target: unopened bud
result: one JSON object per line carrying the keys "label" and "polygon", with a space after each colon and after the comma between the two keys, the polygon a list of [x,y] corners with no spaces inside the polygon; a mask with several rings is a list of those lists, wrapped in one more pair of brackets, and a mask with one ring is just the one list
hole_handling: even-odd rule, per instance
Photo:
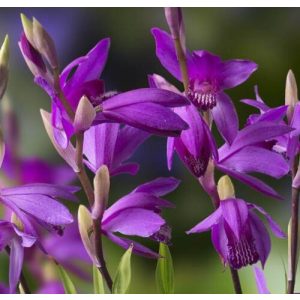
{"label": "unopened bud", "polygon": [[219,179],[217,187],[220,200],[224,200],[230,198],[234,198],[235,196],[235,192],[234,187],[231,180],[230,180],[229,176],[225,175]]}
{"label": "unopened bud", "polygon": [[86,250],[94,264],[98,267],[100,267],[100,264],[97,258],[96,251],[95,249],[93,235],[94,235],[93,230],[93,223],[90,212],[88,210],[85,206],[81,205],[80,204],[78,211],[78,223],[81,239]]}
{"label": "unopened bud", "polygon": [[21,17],[22,26],[23,26],[24,33],[27,39],[34,48],[33,30],[33,22],[29,19],[25,16],[27,15],[21,13],[20,17]]}
{"label": "unopened bud", "polygon": [[294,108],[298,101],[298,96],[297,85],[295,77],[293,72],[291,71],[293,70],[289,70],[287,76],[286,80],[285,97],[285,104],[288,105],[287,115],[288,121],[289,125],[290,124],[293,116],[294,110]]}
{"label": "unopened bud", "polygon": [[93,219],[97,219],[100,218],[100,221],[101,220],[107,204],[110,186],[110,180],[109,171],[106,165],[102,165],[98,170],[94,178],[94,185],[95,201],[94,206],[92,210],[92,215]]}
{"label": "unopened bud", "polygon": [[5,92],[7,86],[8,80],[8,71],[9,51],[9,39],[7,34],[2,45],[0,49],[0,99],[2,98]]}
{"label": "unopened bud", "polygon": [[89,100],[86,96],[83,96],[80,100],[76,110],[74,121],[74,128],[75,132],[82,132],[88,129],[92,124],[96,116],[96,112],[95,109]]}
{"label": "unopened bud", "polygon": [[168,7],[164,9],[165,13],[165,17],[169,27],[171,34],[173,38],[179,38],[180,36],[180,29],[182,21],[182,15],[181,8],[175,7]]}
{"label": "unopened bud", "polygon": [[57,69],[58,67],[58,61],[54,42],[50,36],[38,21],[34,18],[33,19],[33,34],[34,46],[37,50],[37,51],[43,55],[53,69]]}

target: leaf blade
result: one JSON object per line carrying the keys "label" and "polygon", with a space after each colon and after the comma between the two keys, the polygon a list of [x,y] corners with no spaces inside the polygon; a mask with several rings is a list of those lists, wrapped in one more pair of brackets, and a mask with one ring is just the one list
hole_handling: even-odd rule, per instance
{"label": "leaf blade", "polygon": [[133,245],[131,245],[123,255],[120,261],[116,274],[113,284],[112,291],[115,294],[125,294],[127,291],[129,287],[131,279],[131,257]]}
{"label": "leaf blade", "polygon": [[69,276],[62,266],[58,264],[56,264],[57,266],[58,272],[61,280],[63,284],[64,288],[66,294],[77,294],[77,292],[74,285]]}
{"label": "leaf blade", "polygon": [[100,272],[96,266],[94,264],[93,266],[93,282],[94,294],[105,294],[105,292],[103,280],[102,276]]}
{"label": "leaf blade", "polygon": [[160,293],[166,294],[170,294],[174,293],[174,273],[173,262],[171,254],[169,248],[166,244],[162,243],[160,243],[159,249],[159,253],[161,257],[161,258],[158,259],[156,271],[156,282],[157,288]]}

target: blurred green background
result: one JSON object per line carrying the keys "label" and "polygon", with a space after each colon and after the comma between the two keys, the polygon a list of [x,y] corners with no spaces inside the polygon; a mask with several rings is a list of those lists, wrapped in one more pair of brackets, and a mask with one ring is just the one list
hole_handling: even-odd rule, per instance
{"label": "blurred green background", "polygon": [[[147,86],[147,74],[156,73],[163,75],[179,87],[178,83],[163,69],[155,55],[154,42],[149,30],[155,26],[167,29],[162,8],[34,8],[11,9],[0,8],[0,41],[7,32],[11,39],[10,77],[8,91],[21,124],[21,151],[23,155],[44,157],[50,161],[60,161],[45,133],[39,113],[40,108],[48,109],[50,101],[40,88],[33,83],[32,77],[21,56],[17,43],[21,33],[21,27],[19,15],[22,11],[29,17],[34,16],[42,23],[55,40],[58,50],[60,62],[63,67],[75,58],[84,54],[102,38],[111,36],[112,42],[110,54],[103,76],[108,89],[122,91]],[[240,98],[254,98],[253,86],[258,83],[261,96],[271,106],[282,105],[284,100],[285,77],[291,67],[297,78],[300,78],[300,9],[294,8],[285,9],[261,8],[185,8],[183,12],[186,26],[187,44],[190,49],[205,49],[220,55],[223,59],[238,58],[245,58],[253,60],[258,63],[259,69],[246,83],[228,92],[236,104],[240,119],[240,127],[244,124],[247,117],[254,110],[239,102]],[[111,202],[141,183],[159,176],[174,176],[182,180],[180,187],[168,197],[178,207],[163,214],[173,227],[172,252],[174,260],[176,293],[233,293],[229,271],[222,266],[210,242],[210,233],[188,236],[184,232],[212,212],[212,206],[208,198],[202,191],[198,183],[176,158],[175,167],[170,174],[166,168],[166,138],[153,137],[140,148],[135,157],[141,165],[140,171],[136,177],[122,176],[113,179],[112,184]],[[263,177],[284,196],[284,201],[280,202],[263,196],[236,182],[236,193],[239,197],[261,205],[272,213],[275,219],[286,229],[289,217],[289,178],[278,181]],[[287,261],[287,240],[272,239],[272,252],[265,269],[268,284],[272,293],[282,293],[285,289],[285,278],[284,271]],[[130,293],[156,293],[155,282],[155,261],[133,256],[133,275]],[[104,246],[109,268],[113,274],[123,250],[107,241]],[[242,285],[245,292],[255,293],[256,290],[251,267],[240,271]],[[0,281],[7,281],[7,259],[1,256]],[[77,285],[82,292],[91,292],[91,285],[78,280]],[[146,244],[156,250],[158,246],[151,242]],[[296,290],[300,291],[300,273]]]}

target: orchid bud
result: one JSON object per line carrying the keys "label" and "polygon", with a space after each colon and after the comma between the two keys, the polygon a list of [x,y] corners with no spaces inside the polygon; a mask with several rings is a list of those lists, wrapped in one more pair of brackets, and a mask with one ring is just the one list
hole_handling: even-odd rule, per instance
{"label": "orchid bud", "polygon": [[169,27],[171,34],[173,38],[179,38],[181,33],[182,21],[182,13],[181,8],[177,7],[168,7],[164,9],[165,13],[165,17]]}
{"label": "orchid bud", "polygon": [[22,222],[15,213],[12,213],[11,218],[11,223],[13,223],[20,231],[24,231],[24,226]]}
{"label": "orchid bud", "polygon": [[285,104],[288,105],[287,115],[288,121],[289,125],[290,124],[293,116],[294,110],[294,108],[298,101],[298,96],[297,85],[295,77],[293,72],[291,71],[293,70],[289,70],[287,76],[286,80],[285,97]]}
{"label": "orchid bud", "polygon": [[74,121],[74,128],[75,132],[82,132],[88,129],[92,124],[96,116],[96,112],[95,109],[89,100],[86,96],[83,96],[80,100],[76,110]]}
{"label": "orchid bud", "polygon": [[34,47],[33,29],[33,22],[26,17],[27,16],[21,13],[21,20],[24,32],[25,35],[30,44]]}
{"label": "orchid bud", "polygon": [[74,146],[70,143],[69,142],[66,148],[62,148],[56,141],[55,136],[54,138],[53,128],[51,122],[51,114],[43,110],[40,110],[44,126],[48,135],[48,136],[59,155],[69,164],[76,173],[79,172],[79,168],[76,162],[76,155]]}
{"label": "orchid bud", "polygon": [[110,180],[109,171],[106,165],[102,165],[98,170],[94,178],[94,185],[95,201],[94,206],[92,210],[92,215],[93,219],[97,219],[100,218],[100,221],[101,220],[107,204],[110,186]]}
{"label": "orchid bud", "polygon": [[78,223],[81,239],[85,248],[87,252],[94,264],[98,267],[100,267],[100,264],[97,258],[96,252],[92,237],[93,237],[93,221],[90,213],[86,207],[82,205],[80,205],[78,211]]}
{"label": "orchid bud", "polygon": [[0,99],[2,98],[5,92],[7,86],[8,78],[8,71],[9,51],[9,39],[7,34],[2,45],[0,49]]}
{"label": "orchid bud", "polygon": [[217,187],[219,195],[220,200],[224,200],[230,198],[234,198],[235,196],[235,192],[234,187],[231,180],[230,181],[230,177],[226,175],[224,175],[219,179]]}
{"label": "orchid bud", "polygon": [[164,9],[165,13],[165,17],[167,22],[173,39],[179,39],[183,50],[186,51],[185,46],[185,36],[183,19],[182,12],[181,8],[175,7],[168,7]]}
{"label": "orchid bud", "polygon": [[33,23],[32,21],[33,29],[32,27],[33,33],[34,47],[36,48],[39,53],[43,55],[53,69],[57,69],[58,67],[58,61],[54,42],[50,36],[38,21],[34,18],[33,19]]}

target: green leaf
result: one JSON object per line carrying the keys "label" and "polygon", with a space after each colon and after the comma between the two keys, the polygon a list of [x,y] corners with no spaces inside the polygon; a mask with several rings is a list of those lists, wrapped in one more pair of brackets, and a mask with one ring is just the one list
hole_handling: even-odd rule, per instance
{"label": "green leaf", "polygon": [[129,287],[131,280],[131,256],[133,245],[131,245],[128,249],[123,255],[120,261],[115,278],[113,284],[112,290],[114,294],[125,294],[127,291]]}
{"label": "green leaf", "polygon": [[104,284],[103,283],[103,279],[101,274],[97,267],[94,264],[93,266],[93,280],[94,294],[105,294]]}
{"label": "green leaf", "polygon": [[77,292],[74,285],[66,271],[64,270],[62,266],[61,266],[57,263],[56,263],[58,270],[60,278],[63,284],[64,288],[66,294],[77,294]]}
{"label": "green leaf", "polygon": [[169,247],[165,244],[164,243],[160,243],[159,249],[159,253],[161,257],[161,258],[158,259],[156,271],[156,282],[159,293],[170,294],[174,293],[174,272],[173,263],[170,251],[169,252]]}

